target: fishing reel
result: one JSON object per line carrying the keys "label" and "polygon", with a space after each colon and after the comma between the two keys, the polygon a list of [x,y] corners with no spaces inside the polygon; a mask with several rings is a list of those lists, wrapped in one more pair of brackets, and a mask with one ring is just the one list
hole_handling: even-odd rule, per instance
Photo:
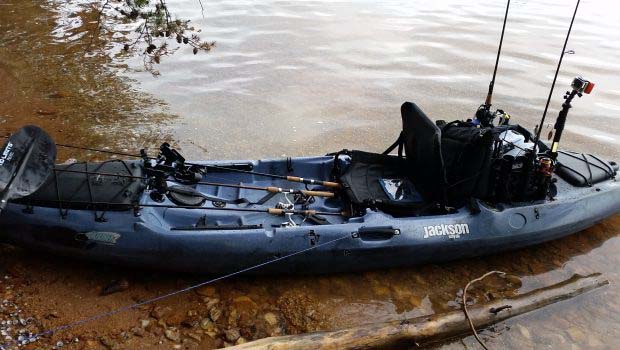
{"label": "fishing reel", "polygon": [[144,149],[140,150],[140,154],[144,161],[144,169],[149,181],[148,187],[152,188],[151,198],[158,202],[162,202],[168,192],[168,187],[167,182],[171,177],[174,181],[183,185],[192,185],[198,183],[202,178],[202,172],[193,166],[186,166],[184,157],[167,143],[163,143],[160,147],[160,151],[156,158],[149,157]]}
{"label": "fishing reel", "polygon": [[191,185],[200,181],[203,175],[202,170],[197,168],[194,166],[189,166],[185,164],[185,159],[178,151],[174,149],[167,143],[163,143],[160,147],[160,151],[156,158],[148,157],[144,149],[140,150],[142,158],[145,160],[145,169],[148,175],[165,178],[172,177],[178,182],[185,185]]}
{"label": "fishing reel", "polygon": [[492,126],[493,121],[495,117],[495,114],[490,110],[490,106],[483,104],[478,109],[475,114],[475,117],[474,122],[484,127],[488,127]]}
{"label": "fishing reel", "polygon": [[497,118],[498,122],[497,126],[505,125],[509,124],[510,115],[504,111],[498,108],[495,112],[490,111],[490,106],[484,104],[480,106],[476,112],[474,121],[484,127],[494,127],[493,121]]}

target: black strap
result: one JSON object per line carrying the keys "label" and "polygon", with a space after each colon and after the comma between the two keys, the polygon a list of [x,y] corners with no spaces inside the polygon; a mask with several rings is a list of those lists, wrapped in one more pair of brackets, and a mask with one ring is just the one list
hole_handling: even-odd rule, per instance
{"label": "black strap", "polygon": [[382,153],[383,155],[387,155],[393,151],[397,146],[398,148],[398,156],[402,158],[404,142],[404,136],[402,131],[399,136],[395,142],[391,145],[383,152]]}
{"label": "black strap", "polygon": [[342,155],[346,155],[351,156],[351,152],[347,149],[343,149],[343,150],[333,153],[328,153],[327,156],[332,156],[334,157],[333,164],[330,176],[333,181],[335,181],[339,179],[342,174],[342,169],[340,165],[339,158]]}

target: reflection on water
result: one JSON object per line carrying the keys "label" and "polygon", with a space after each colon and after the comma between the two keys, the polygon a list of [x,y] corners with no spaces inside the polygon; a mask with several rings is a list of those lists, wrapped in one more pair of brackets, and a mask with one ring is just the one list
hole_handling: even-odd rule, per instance
{"label": "reflection on water", "polygon": [[[112,67],[109,56],[97,49],[91,49],[91,32],[95,26],[94,18],[97,10],[87,3],[74,5],[64,3],[60,6],[53,2],[42,5],[36,2],[12,1],[3,1],[0,5],[0,80],[4,88],[0,89],[0,115],[2,133],[11,132],[26,124],[31,123],[44,127],[55,140],[79,145],[124,148],[157,144],[165,135],[158,126],[167,119],[161,111],[162,102],[136,90],[126,78],[120,78]],[[70,156],[98,156],[62,151],[60,160]]]}
{"label": "reflection on water", "polygon": [[[399,130],[399,105],[405,100],[415,101],[434,119],[469,118],[484,98],[491,73],[504,7],[503,1],[363,1],[352,3],[324,1],[206,1],[204,18],[195,0],[180,0],[170,4],[176,16],[193,19],[205,39],[217,41],[217,47],[208,54],[193,55],[182,48],[174,57],[163,58],[158,79],[142,71],[140,57],[126,59],[122,65],[94,52],[89,59],[81,59],[93,13],[87,2],[77,7],[54,3],[44,9],[32,2],[10,1],[0,8],[0,76],[19,92],[0,91],[0,116],[5,132],[24,122],[44,124],[58,141],[124,147],[161,142],[161,132],[169,134],[190,158],[240,158],[324,153],[347,147],[381,151],[393,141]],[[497,281],[488,281],[483,287],[506,294],[522,292],[580,273],[603,272],[612,282],[608,288],[512,321],[482,334],[494,348],[608,348],[620,337],[620,277],[616,268],[620,263],[619,215],[592,228],[562,240],[511,253],[438,265],[359,274],[311,277],[246,277],[217,285],[213,292],[228,306],[245,299],[258,313],[273,312],[284,320],[281,331],[247,327],[248,338],[345,327],[364,323],[400,319],[457,309],[458,295],[467,281],[495,268],[524,277],[520,287],[501,291]],[[620,65],[618,5],[613,0],[583,1],[569,47],[577,53],[566,57],[550,116],[555,117],[564,91],[574,75],[581,74],[598,84],[594,94],[573,103],[564,144],[611,157],[619,157]],[[533,127],[540,116],[573,5],[559,0],[513,2],[493,102],[527,127]],[[73,263],[40,257],[30,260],[24,251],[12,257],[43,281],[50,280],[45,300],[32,300],[34,307],[47,307],[50,303],[89,304],[75,316],[85,316],[107,308],[148,297],[182,285],[174,276],[164,275],[150,279],[134,272],[132,294],[96,299],[96,286],[126,271],[106,271],[94,265],[75,267]],[[131,328],[144,315],[137,311],[108,324],[96,325],[108,333]],[[186,295],[163,303],[183,312],[197,308],[195,295]],[[157,118],[141,111],[165,108],[144,93],[165,101],[176,119]],[[478,348],[472,337],[439,346],[446,349]],[[237,321],[226,308],[222,323]],[[118,48],[110,40],[106,50],[115,53]]]}

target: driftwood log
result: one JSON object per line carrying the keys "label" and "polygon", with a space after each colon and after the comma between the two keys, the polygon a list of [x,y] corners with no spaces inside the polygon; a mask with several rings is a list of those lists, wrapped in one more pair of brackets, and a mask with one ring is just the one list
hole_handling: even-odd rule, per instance
{"label": "driftwood log", "polygon": [[[283,336],[266,338],[227,348],[233,350],[349,350],[378,349],[397,346],[413,345],[441,340],[471,332],[467,319],[462,311],[455,311],[446,313],[415,318],[403,321],[396,321],[365,325],[342,330]],[[566,300],[610,283],[599,274],[584,276],[576,275],[565,281],[511,298],[499,300],[469,308],[469,315],[477,328],[482,328],[518,315],[526,313],[560,301]]]}

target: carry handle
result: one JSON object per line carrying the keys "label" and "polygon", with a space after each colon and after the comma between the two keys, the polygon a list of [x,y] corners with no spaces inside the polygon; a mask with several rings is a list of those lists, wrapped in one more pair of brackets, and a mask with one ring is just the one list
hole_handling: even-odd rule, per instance
{"label": "carry handle", "polygon": [[400,234],[400,230],[394,228],[390,226],[383,226],[381,227],[363,227],[359,228],[357,232],[353,234],[353,238],[359,238],[364,241],[383,241],[392,239],[395,236]]}

